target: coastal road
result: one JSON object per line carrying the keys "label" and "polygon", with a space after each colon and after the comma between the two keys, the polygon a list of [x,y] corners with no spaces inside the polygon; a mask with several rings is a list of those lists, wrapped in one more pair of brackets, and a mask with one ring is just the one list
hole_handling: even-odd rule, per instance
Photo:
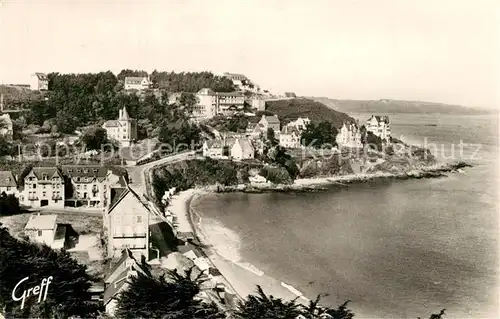
{"label": "coastal road", "polygon": [[172,155],[166,157],[153,162],[138,166],[127,167],[127,171],[132,182],[129,184],[132,188],[136,192],[141,195],[147,195],[146,182],[146,178],[147,174],[150,174],[150,171],[153,167],[161,165],[173,163],[189,159],[191,157],[195,155],[195,151],[189,151],[187,152],[179,153]]}

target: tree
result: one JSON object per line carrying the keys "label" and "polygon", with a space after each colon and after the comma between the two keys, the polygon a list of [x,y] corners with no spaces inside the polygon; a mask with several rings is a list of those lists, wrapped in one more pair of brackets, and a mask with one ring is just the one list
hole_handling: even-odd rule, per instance
{"label": "tree", "polygon": [[102,146],[108,142],[106,130],[102,129],[104,128],[98,128],[94,127],[86,131],[85,133],[82,137],[82,142],[86,145],[86,149],[89,150],[100,150]]}
{"label": "tree", "polygon": [[195,105],[198,103],[197,99],[195,95],[191,93],[182,92],[180,97],[179,100],[179,104],[184,107],[184,108],[187,112],[191,114]]}
{"label": "tree", "polygon": [[336,142],[337,130],[333,125],[333,124],[327,121],[322,121],[317,124],[311,123],[307,125],[306,130],[302,133],[301,138],[303,145],[310,145],[315,148],[321,148],[325,146],[337,146]]}
{"label": "tree", "polygon": [[119,295],[117,306],[116,316],[120,318],[140,318],[199,319],[205,318],[210,319],[223,318],[226,316],[213,304],[206,304],[194,298],[200,291],[200,284],[205,281],[201,273],[193,278],[193,267],[186,271],[185,275],[181,275],[175,270],[167,270],[167,276],[163,275],[158,278],[154,278],[149,274],[143,274],[139,272],[137,276],[134,276],[129,279],[130,286]]}
{"label": "tree", "polygon": [[276,138],[274,129],[273,129],[269,127],[267,130],[266,135],[266,141],[271,147],[276,145],[279,143]]}
{"label": "tree", "polygon": [[19,202],[18,198],[15,195],[11,194],[8,195],[4,192],[3,191],[1,195],[0,193],[0,216],[4,216],[11,215],[18,213],[19,213],[20,209]]}
{"label": "tree", "polygon": [[249,295],[246,301],[240,304],[238,311],[236,313],[237,318],[246,319],[287,319],[296,318],[301,314],[301,310],[295,300],[289,301],[284,301],[280,298],[276,298],[272,296],[267,296],[259,285],[257,288],[257,295]]}
{"label": "tree", "polygon": [[[88,291],[93,280],[86,272],[86,266],[80,265],[64,250],[56,251],[45,245],[36,244],[29,241],[16,239],[10,235],[7,229],[0,224],[0,309],[4,309],[5,316],[9,318],[54,318],[61,319],[76,316],[87,318],[96,316],[98,310],[91,304],[91,296]],[[38,298],[28,297],[25,302],[24,309],[20,309],[20,302],[14,301],[11,295],[14,288],[23,278],[28,277],[19,290],[18,294],[22,294],[22,290],[39,285],[42,280],[51,276],[53,277],[49,287],[46,300],[38,303]]]}

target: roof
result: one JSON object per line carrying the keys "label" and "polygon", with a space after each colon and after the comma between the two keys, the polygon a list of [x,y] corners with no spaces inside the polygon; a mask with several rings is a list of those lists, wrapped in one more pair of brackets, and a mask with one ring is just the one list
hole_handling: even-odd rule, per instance
{"label": "roof", "polygon": [[147,81],[147,77],[125,77],[125,83],[130,84],[141,84],[141,83],[145,78]]}
{"label": "roof", "polygon": [[237,139],[235,143],[237,143],[243,151],[244,150],[253,151],[254,149],[249,139],[245,138],[243,139]]}
{"label": "roof", "polygon": [[63,175],[66,175],[72,178],[79,177],[93,177],[101,179],[106,178],[108,171],[106,167],[98,165],[62,165],[62,171]]}
{"label": "roof", "polygon": [[297,95],[293,92],[285,92],[285,96],[288,97],[294,97]]}
{"label": "roof", "polygon": [[62,224],[57,224],[56,231],[54,237],[55,240],[61,239],[65,239],[66,237],[66,233],[67,229],[66,225]]}
{"label": "roof", "polygon": [[[106,304],[121,291],[122,288],[127,281],[127,277],[131,271],[137,271],[142,273],[145,275],[149,275],[149,270],[145,270],[137,261],[134,257],[131,251],[127,248],[122,251],[122,256],[120,259],[107,274],[104,281],[108,283],[103,296],[104,304]],[[116,278],[113,282],[108,282],[109,277],[114,274],[117,269],[125,262],[130,259],[134,261],[131,266],[125,268]]]}
{"label": "roof", "polygon": [[300,133],[298,129],[294,126],[284,126],[281,131],[282,134],[291,134],[295,132],[298,135],[300,135]]}
{"label": "roof", "polygon": [[[127,185],[127,187],[123,188],[111,188],[111,192],[112,192],[110,204],[108,211],[107,209],[107,214],[111,213],[111,212],[119,203],[119,202],[129,194],[132,194],[142,205],[146,210],[149,214],[151,212],[150,210],[143,201],[140,197],[131,187]],[[113,195],[113,190],[117,191],[114,196]],[[118,191],[120,189],[123,191]],[[122,194],[117,194],[120,193]]]}
{"label": "roof", "polygon": [[128,120],[130,118],[127,111],[126,107],[124,106],[122,110],[121,116],[120,120]]}
{"label": "roof", "polygon": [[125,268],[125,269],[122,273],[121,272],[117,278],[118,280],[122,279],[124,279],[116,283],[116,281],[109,284],[104,291],[103,298],[104,304],[107,304],[110,300],[111,302],[112,298],[116,296],[126,282],[127,280],[128,274],[130,270],[129,268]]}
{"label": "roof", "polygon": [[266,120],[268,124],[280,124],[279,118],[276,115],[270,116],[263,115],[261,118]]}
{"label": "roof", "polygon": [[258,123],[255,123],[249,122],[247,126],[247,130],[252,130],[256,127]]}
{"label": "roof", "polygon": [[224,72],[223,76],[224,75],[226,77],[239,77],[246,78],[246,76],[242,74],[232,73]]}
{"label": "roof", "polygon": [[243,97],[244,95],[242,93],[238,92],[217,92],[216,95],[219,96],[232,96]]}
{"label": "roof", "polygon": [[203,88],[197,92],[197,94],[206,95],[215,95],[215,93],[212,89],[208,88]]}
{"label": "roof", "polygon": [[108,211],[108,213],[115,207],[122,198],[126,196],[128,192],[128,188],[126,187],[122,188],[114,187],[110,189],[111,193],[110,198],[110,207]]}
{"label": "roof", "polygon": [[118,184],[123,187],[126,187],[128,185],[126,180],[124,176],[122,174],[119,178],[119,179],[117,183]]}
{"label": "roof", "polygon": [[103,125],[103,127],[117,127],[121,126],[121,125],[118,120],[110,120],[106,121]]}
{"label": "roof", "polygon": [[193,253],[196,258],[201,257],[204,255],[199,251],[197,247],[189,243],[187,243],[183,245],[177,247],[177,251],[182,254],[187,254],[185,253],[193,252]]}
{"label": "roof", "polygon": [[62,176],[58,168],[56,167],[34,167],[32,170],[32,171],[35,175],[39,181],[39,183],[42,178],[43,174],[47,174],[47,178],[51,178],[56,175],[57,176],[62,178]]}
{"label": "roof", "polygon": [[376,116],[372,115],[368,120],[369,122],[372,118],[376,117],[375,118],[379,123],[382,122],[389,123],[389,117],[387,116]]}
{"label": "roof", "polygon": [[39,80],[48,80],[48,78],[46,74],[42,73],[36,72],[34,75],[38,77]]}
{"label": "roof", "polygon": [[56,228],[56,223],[57,215],[31,215],[29,220],[25,227],[25,229],[46,230],[52,229]]}
{"label": "roof", "polygon": [[0,171],[0,187],[17,187],[16,181],[14,176],[12,172],[10,171]]}

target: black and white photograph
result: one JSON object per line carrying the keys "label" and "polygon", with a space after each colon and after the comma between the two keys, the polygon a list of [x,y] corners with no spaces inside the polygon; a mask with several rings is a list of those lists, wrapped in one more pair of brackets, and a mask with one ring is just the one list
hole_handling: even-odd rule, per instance
{"label": "black and white photograph", "polygon": [[500,2],[493,0],[0,0],[0,319],[500,319],[500,173]]}

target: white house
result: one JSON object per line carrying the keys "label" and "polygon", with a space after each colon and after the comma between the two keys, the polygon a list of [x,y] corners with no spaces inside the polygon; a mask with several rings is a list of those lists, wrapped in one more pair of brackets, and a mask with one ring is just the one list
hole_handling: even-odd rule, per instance
{"label": "white house", "polygon": [[367,131],[367,132],[371,132],[375,135],[379,137],[383,140],[389,140],[391,135],[391,132],[389,118],[388,116],[376,116],[372,115],[367,121],[366,127]]}
{"label": "white house", "polygon": [[257,126],[260,126],[261,131],[265,134],[267,133],[268,128],[272,128],[274,131],[276,136],[281,133],[280,132],[280,123],[279,119],[276,115],[270,116],[262,115],[262,117]]}
{"label": "white house", "polygon": [[231,157],[235,159],[241,160],[246,159],[253,159],[255,154],[255,150],[252,144],[248,138],[237,138],[231,149]]}
{"label": "white house", "polygon": [[125,106],[119,111],[119,115],[118,120],[109,120],[104,123],[102,127],[106,130],[108,138],[113,139],[119,142],[122,147],[130,147],[133,142],[137,140],[137,123],[136,119],[130,117]]}
{"label": "white house", "polygon": [[339,147],[345,147],[358,148],[362,147],[361,136],[361,132],[359,126],[355,123],[344,122],[342,127],[339,131],[336,137],[336,141]]}
{"label": "white house", "polygon": [[56,218],[57,220],[57,215],[42,215],[38,214],[36,215],[31,215],[24,229],[25,233],[31,240],[35,242],[47,244],[48,246],[52,246],[54,240],[57,227]]}
{"label": "white house", "polygon": [[108,236],[108,257],[112,258],[120,256],[123,249],[129,249],[138,259],[142,254],[149,260],[149,224],[150,210],[136,193],[128,186],[124,188],[108,188],[109,193],[108,198],[111,198],[110,204],[104,213],[103,220]]}
{"label": "white house", "polygon": [[132,89],[141,91],[149,88],[151,84],[149,77],[126,77],[124,81],[124,86],[125,90],[132,90]]}
{"label": "white house", "polygon": [[217,158],[223,158],[224,156],[224,141],[221,139],[213,139],[215,140],[211,140],[205,141],[202,147],[203,155],[204,157]]}
{"label": "white house", "polygon": [[43,73],[35,73],[31,75],[30,82],[30,89],[32,90],[41,91],[48,90],[48,83],[49,81],[47,75]]}
{"label": "white house", "polygon": [[295,120],[287,124],[286,126],[293,127],[297,128],[298,130],[302,131],[306,130],[307,125],[309,125],[311,121],[310,120],[308,117],[304,118],[300,117]]}
{"label": "white house", "polygon": [[301,134],[299,130],[293,126],[284,126],[279,136],[279,143],[281,147],[295,149],[301,147]]}

